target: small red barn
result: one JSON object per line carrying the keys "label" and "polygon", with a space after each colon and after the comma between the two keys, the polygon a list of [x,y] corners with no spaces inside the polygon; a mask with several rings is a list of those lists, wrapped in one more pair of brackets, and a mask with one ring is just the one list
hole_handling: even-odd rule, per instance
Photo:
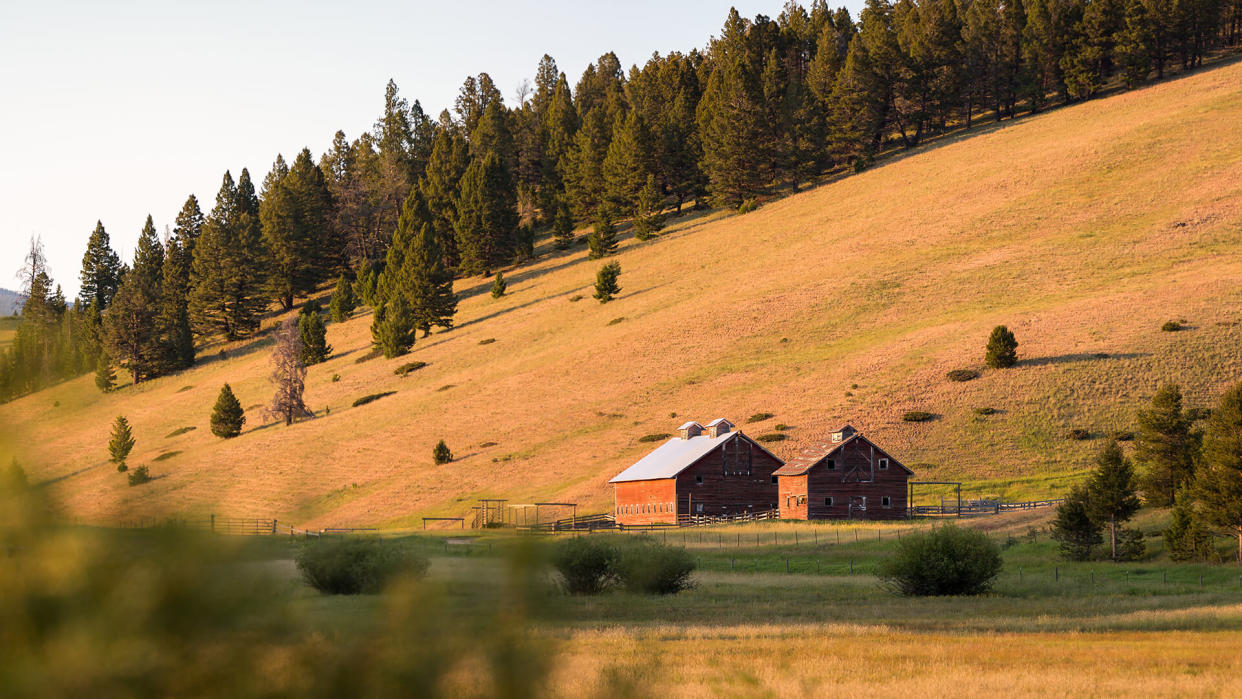
{"label": "small red barn", "polygon": [[907,517],[907,483],[912,472],[850,426],[831,433],[829,440],[810,446],[775,472],[779,485],[780,516],[784,519],[897,519]]}
{"label": "small red barn", "polygon": [[713,420],[706,428],[697,422],[687,422],[679,428],[678,434],[613,478],[616,521],[623,525],[646,524],[677,524],[679,516],[736,514],[777,509],[778,484],[774,473],[784,462],[738,430],[727,419]]}

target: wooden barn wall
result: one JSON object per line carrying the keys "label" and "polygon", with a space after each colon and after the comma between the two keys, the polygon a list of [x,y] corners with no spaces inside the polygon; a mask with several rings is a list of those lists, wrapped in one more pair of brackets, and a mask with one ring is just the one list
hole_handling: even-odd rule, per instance
{"label": "wooden barn wall", "polygon": [[614,484],[615,504],[614,513],[619,523],[628,525],[641,524],[676,524],[676,519],[674,478],[623,482]]}
{"label": "wooden barn wall", "polygon": [[808,519],[807,498],[807,475],[799,476],[782,476],[778,478],[780,517],[784,519]]}
{"label": "wooden barn wall", "polygon": [[[713,450],[686,469],[677,477],[677,501],[679,511],[684,514],[720,515],[762,511],[779,506],[778,489],[772,473],[783,464],[743,436],[738,438],[743,446],[743,453],[749,453],[749,474],[741,473],[734,463],[726,469],[725,456],[719,448]],[[735,439],[725,443],[732,446]],[[702,483],[696,481],[701,476]]]}

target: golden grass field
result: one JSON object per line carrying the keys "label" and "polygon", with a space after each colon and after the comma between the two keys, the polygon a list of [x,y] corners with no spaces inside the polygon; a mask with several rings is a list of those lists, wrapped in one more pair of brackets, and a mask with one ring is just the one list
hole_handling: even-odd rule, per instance
{"label": "golden grass field", "polygon": [[[740,425],[749,434],[769,432],[777,422],[793,426],[774,450],[783,457],[843,422],[855,424],[926,479],[967,481],[968,492],[1014,498],[1056,497],[1100,448],[1100,440],[1070,441],[1065,431],[1081,426],[1098,434],[1132,427],[1134,413],[1162,381],[1180,382],[1190,405],[1210,406],[1242,370],[1242,65],[1236,62],[1158,85],[945,139],[861,173],[776,201],[746,215],[705,214],[676,219],[657,240],[621,244],[621,296],[605,306],[590,298],[596,268],[582,246],[561,254],[542,243],[539,261],[506,271],[510,292],[498,301],[489,296],[490,279],[463,280],[456,329],[421,339],[407,358],[355,362],[369,350],[370,311],[328,329],[334,358],[310,369],[305,397],[320,416],[287,428],[261,416],[269,397],[269,337],[201,349],[196,368],[103,396],[89,375],[0,407],[0,419],[16,429],[22,463],[74,517],[90,521],[191,512],[275,518],[307,526],[413,526],[421,515],[463,515],[479,497],[580,502],[579,513],[611,509],[609,478],[647,451],[641,435],[670,432],[684,420],[775,413],[771,421]],[[1021,365],[962,384],[944,379],[948,369],[981,368],[984,341],[999,322],[1016,331]],[[105,460],[109,426],[118,413],[129,417],[138,440],[130,465],[149,464],[156,481],[134,489]],[[226,381],[247,409],[247,429],[237,440],[220,441],[208,431],[209,409]],[[457,458],[449,465],[433,466],[431,447],[443,437]],[[918,409],[939,415],[932,423],[903,423],[902,412]],[[402,379],[392,369],[415,359],[428,365]],[[352,409],[361,395],[396,390],[395,395]],[[1160,332],[1169,319],[1185,320],[1185,332]],[[985,405],[999,411],[985,418],[972,411]]]}

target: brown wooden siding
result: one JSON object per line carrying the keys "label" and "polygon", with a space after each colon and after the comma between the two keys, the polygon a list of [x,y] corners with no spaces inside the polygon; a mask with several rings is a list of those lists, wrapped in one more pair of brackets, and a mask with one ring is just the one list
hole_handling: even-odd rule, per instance
{"label": "brown wooden siding", "polygon": [[691,515],[715,515],[762,511],[779,506],[778,486],[772,473],[783,464],[741,434],[725,443],[726,450],[718,448],[707,454],[679,474],[676,479],[678,512]]}
{"label": "brown wooden siding", "polygon": [[[877,447],[874,451],[875,467],[873,480],[870,466],[872,455],[870,443],[857,440],[831,456],[835,467],[829,470],[827,460],[821,460],[802,476],[782,476],[781,481],[790,480],[790,491],[800,490],[806,494],[806,509],[792,508],[787,515],[782,509],[781,518],[800,519],[899,519],[906,518],[908,473],[898,462]],[[879,459],[888,459],[888,469],[879,469]],[[890,500],[887,506],[882,503],[885,496]],[[826,498],[832,498],[832,505],[826,505]],[[865,498],[865,510],[860,508]],[[801,483],[792,479],[803,479]]]}

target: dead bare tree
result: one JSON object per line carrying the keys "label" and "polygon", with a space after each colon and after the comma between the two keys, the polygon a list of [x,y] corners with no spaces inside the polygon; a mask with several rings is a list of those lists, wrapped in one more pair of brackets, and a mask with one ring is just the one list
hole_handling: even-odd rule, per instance
{"label": "dead bare tree", "polygon": [[301,358],[301,342],[295,318],[288,318],[279,325],[275,333],[276,342],[273,357],[274,370],[270,378],[277,388],[271,405],[267,410],[268,415],[284,420],[286,425],[292,425],[296,418],[314,416],[304,403],[304,382],[307,370]]}

